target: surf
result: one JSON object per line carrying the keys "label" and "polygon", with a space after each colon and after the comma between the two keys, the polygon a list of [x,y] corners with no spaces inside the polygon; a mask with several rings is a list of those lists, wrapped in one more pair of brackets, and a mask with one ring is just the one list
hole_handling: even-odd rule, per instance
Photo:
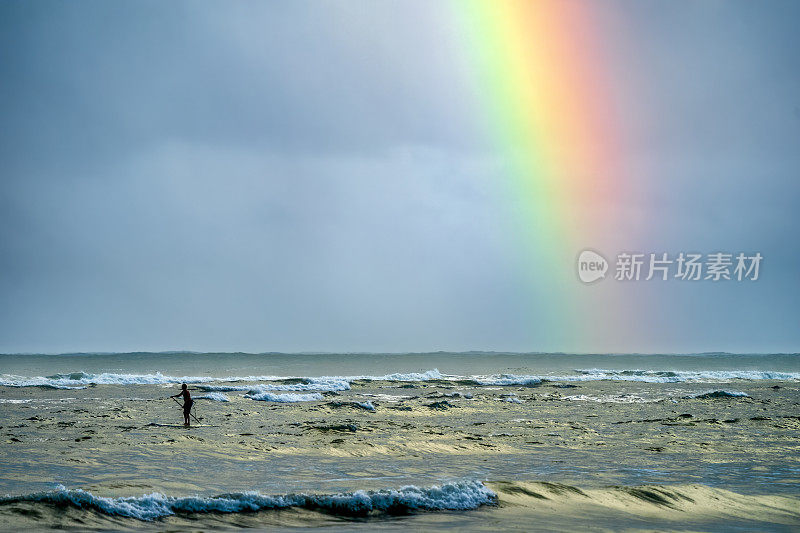
{"label": "surf", "polygon": [[694,370],[690,371],[629,369],[625,370],[593,369],[577,369],[570,373],[531,375],[502,373],[475,375],[443,374],[437,368],[421,372],[393,373],[382,375],[292,376],[260,375],[238,376],[170,376],[158,372],[147,374],[132,374],[75,372],[31,377],[8,374],[0,374],[0,386],[19,388],[32,387],[59,389],[83,389],[90,386],[107,385],[129,386],[142,385],[165,385],[189,383],[207,392],[244,392],[252,395],[269,392],[338,392],[350,390],[355,383],[386,382],[398,382],[403,383],[426,382],[480,386],[536,386],[550,382],[611,381],[654,383],[722,383],[756,381],[800,381],[800,372],[785,372],[761,370],[722,371],[716,370]]}
{"label": "surf", "polygon": [[492,523],[510,529],[536,531],[561,531],[638,528],[645,524],[650,528],[741,529],[776,530],[790,529],[800,525],[800,500],[795,496],[749,495],[700,484],[585,487],[542,481],[493,481],[463,480],[429,487],[409,485],[394,489],[356,490],[351,492],[263,494],[257,491],[226,493],[210,496],[177,496],[156,492],[139,496],[115,497],[96,495],[89,491],[60,486],[53,490],[0,498],[0,517],[8,527],[60,527],[90,529],[136,529],[155,527],[287,527],[343,524],[371,530],[406,528],[434,529],[441,526],[440,513],[449,513],[446,519],[453,527],[473,528]]}
{"label": "surf", "polygon": [[54,490],[0,498],[0,514],[13,513],[16,505],[24,503],[35,504],[52,508],[72,508],[109,516],[129,518],[141,521],[154,521],[176,515],[198,515],[214,513],[235,514],[301,508],[335,516],[356,517],[375,517],[427,511],[468,510],[496,503],[496,494],[479,481],[459,481],[430,487],[404,486],[397,489],[369,490],[328,494],[315,494],[293,493],[274,495],[265,495],[255,491],[224,494],[209,497],[195,496],[170,496],[158,492],[136,497],[109,497],[99,496],[83,489],[69,489],[60,485]]}

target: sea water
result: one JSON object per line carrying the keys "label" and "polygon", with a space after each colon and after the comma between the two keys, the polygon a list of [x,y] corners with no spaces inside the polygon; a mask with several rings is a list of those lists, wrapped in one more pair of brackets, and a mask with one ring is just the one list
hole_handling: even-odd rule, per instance
{"label": "sea water", "polygon": [[[395,527],[389,516],[404,515],[418,525],[452,521],[460,527],[482,527],[487,514],[521,528],[535,518],[559,516],[564,530],[602,519],[615,528],[653,514],[670,523],[670,512],[682,512],[686,522],[713,529],[735,521],[768,529],[797,525],[798,516],[778,510],[797,504],[800,463],[798,459],[800,358],[793,354],[737,355],[723,353],[678,355],[439,353],[418,354],[309,354],[161,353],[40,355],[0,355],[0,494],[0,517],[13,525],[49,527],[146,527],[155,524],[238,527],[357,524],[367,518],[372,527]],[[168,399],[183,382],[191,387],[200,424],[184,429],[180,407]],[[725,512],[704,507],[725,500]],[[644,506],[629,516],[618,510]],[[594,504],[594,517],[580,514]]]}

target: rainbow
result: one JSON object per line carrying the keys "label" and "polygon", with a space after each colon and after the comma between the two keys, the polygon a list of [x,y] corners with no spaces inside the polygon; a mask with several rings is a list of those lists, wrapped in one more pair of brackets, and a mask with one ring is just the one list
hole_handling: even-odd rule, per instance
{"label": "rainbow", "polygon": [[540,328],[549,331],[550,345],[573,346],[575,320],[582,320],[582,295],[571,268],[580,249],[601,246],[606,237],[625,225],[616,203],[621,196],[631,193],[622,163],[623,136],[617,118],[620,109],[609,72],[611,58],[605,46],[608,40],[597,21],[601,15],[608,18],[608,11],[595,12],[601,3],[576,0],[454,0],[450,7],[458,22],[461,42],[474,82],[474,88],[494,149],[503,159],[509,190],[524,209],[515,241],[527,250],[532,268],[531,285],[536,287],[536,298],[549,305],[551,321]]}

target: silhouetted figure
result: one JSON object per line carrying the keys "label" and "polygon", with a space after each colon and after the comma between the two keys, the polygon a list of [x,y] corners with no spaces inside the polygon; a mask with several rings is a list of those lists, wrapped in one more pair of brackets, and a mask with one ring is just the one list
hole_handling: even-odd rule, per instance
{"label": "silhouetted figure", "polygon": [[183,395],[183,404],[184,424],[189,427],[190,421],[191,410],[193,402],[186,384],[184,383],[182,386],[182,390],[177,394],[170,397],[172,398],[176,398]]}

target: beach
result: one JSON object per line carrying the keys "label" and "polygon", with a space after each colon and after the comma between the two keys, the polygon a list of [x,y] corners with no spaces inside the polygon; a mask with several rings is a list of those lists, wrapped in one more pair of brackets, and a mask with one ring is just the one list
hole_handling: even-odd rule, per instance
{"label": "beach", "polygon": [[800,532],[800,92],[800,1],[517,0],[261,2],[0,0],[0,402],[0,532],[322,531],[329,532]]}
{"label": "beach", "polygon": [[[4,364],[0,387],[0,528],[27,528],[120,529],[194,528],[198,529],[323,527],[330,530],[429,528],[547,530],[689,529],[724,530],[735,528],[784,531],[800,528],[800,366],[795,355],[590,356],[535,354],[236,354],[170,354],[149,354],[0,357]],[[167,396],[178,393],[181,382],[188,383],[195,402],[193,425],[184,428],[180,406]]]}

